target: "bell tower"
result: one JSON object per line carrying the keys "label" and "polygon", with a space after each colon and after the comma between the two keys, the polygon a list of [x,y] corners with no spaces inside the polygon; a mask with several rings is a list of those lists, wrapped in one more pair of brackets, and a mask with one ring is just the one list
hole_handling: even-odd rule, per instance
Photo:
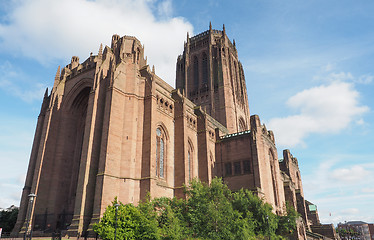
{"label": "bell tower", "polygon": [[230,133],[240,132],[249,129],[250,116],[244,73],[242,65],[238,59],[238,55],[235,44],[235,39],[232,43],[226,34],[224,25],[222,30],[214,30],[210,23],[209,30],[192,37],[187,33],[187,40],[184,44],[184,48],[183,55],[178,56],[176,70],[176,88],[181,90],[189,99],[197,105],[202,107],[206,112],[222,124],[227,127]]}

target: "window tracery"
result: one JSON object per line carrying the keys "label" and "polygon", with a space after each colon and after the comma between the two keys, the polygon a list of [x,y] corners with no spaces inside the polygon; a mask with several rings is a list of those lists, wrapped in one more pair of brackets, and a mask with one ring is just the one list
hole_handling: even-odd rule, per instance
{"label": "window tracery", "polygon": [[188,169],[188,176],[189,182],[193,177],[193,149],[192,145],[190,141],[188,141],[187,159]]}
{"label": "window tracery", "polygon": [[165,176],[165,147],[166,149],[165,142],[165,135],[163,131],[162,131],[160,127],[159,126],[156,130],[156,176],[160,178],[164,178]]}
{"label": "window tracery", "polygon": [[195,55],[193,64],[194,68],[193,66],[194,76],[194,87],[197,88],[199,84],[199,66],[198,59]]}

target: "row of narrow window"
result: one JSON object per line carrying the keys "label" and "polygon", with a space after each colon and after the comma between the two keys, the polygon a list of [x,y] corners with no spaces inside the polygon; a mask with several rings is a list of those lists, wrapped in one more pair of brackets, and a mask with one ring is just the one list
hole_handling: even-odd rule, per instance
{"label": "row of narrow window", "polygon": [[[200,82],[200,69],[202,72],[202,79],[201,84],[203,85],[208,83],[208,61],[207,54],[204,52],[202,56],[202,61],[201,70],[200,67],[199,60],[197,56],[194,56],[193,61],[193,84],[195,89],[199,88]],[[242,70],[239,66],[239,70],[235,60],[234,63],[234,75],[233,77],[231,70],[230,72],[231,78],[235,80],[236,84],[237,96],[241,98],[242,98],[243,94],[244,94],[243,89],[243,85],[241,80],[242,76]],[[218,63],[216,59],[213,63],[213,67],[214,69],[213,73],[214,77],[214,85],[218,85]]]}
{"label": "row of narrow window", "polygon": [[243,174],[247,174],[251,172],[250,163],[250,161],[239,161],[235,162],[229,162],[225,163],[225,176],[239,175]]}
{"label": "row of narrow window", "polygon": [[[163,132],[160,128],[156,128],[156,176],[160,178],[164,178],[165,174],[164,168],[165,162],[165,136]],[[251,172],[250,161],[238,161],[236,162],[229,162],[225,163],[225,176],[239,175],[243,174],[247,174]],[[192,158],[193,154],[191,145],[188,150],[187,156],[188,168],[188,178],[191,179],[192,177]]]}
{"label": "row of narrow window", "polygon": [[[208,67],[207,54],[204,52],[202,56],[202,84],[207,84],[208,80]],[[199,61],[197,57],[198,56],[195,56],[193,62],[194,81],[194,86],[196,89],[199,85],[200,72]]]}

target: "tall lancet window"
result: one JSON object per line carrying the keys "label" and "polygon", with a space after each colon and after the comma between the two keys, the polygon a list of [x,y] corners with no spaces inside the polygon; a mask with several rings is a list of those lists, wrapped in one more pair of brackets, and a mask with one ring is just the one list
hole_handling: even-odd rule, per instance
{"label": "tall lancet window", "polygon": [[187,162],[188,166],[187,167],[188,173],[187,171],[188,177],[189,182],[193,177],[193,153],[194,155],[193,150],[192,144],[189,140],[188,143],[188,147],[187,158]]}
{"label": "tall lancet window", "polygon": [[189,180],[191,180],[191,153],[189,149],[188,154],[188,172]]}
{"label": "tall lancet window", "polygon": [[241,132],[246,130],[246,125],[242,117],[241,119],[240,117],[239,122],[239,126],[237,127],[239,127],[238,131]]}
{"label": "tall lancet window", "polygon": [[194,79],[194,87],[197,88],[198,88],[199,82],[199,66],[198,59],[195,55],[193,63]]}
{"label": "tall lancet window", "polygon": [[203,84],[206,84],[208,81],[208,66],[207,55],[204,51],[202,59],[202,70]]}
{"label": "tall lancet window", "polygon": [[165,166],[165,136],[163,132],[160,128],[157,128],[156,131],[156,175],[157,177],[164,178],[165,174],[164,168]]}
{"label": "tall lancet window", "polygon": [[239,83],[240,79],[238,73],[237,65],[235,61],[234,63],[234,71],[236,72],[234,72],[236,84],[236,91],[238,99],[240,96],[239,90],[240,90],[239,84],[241,83]]}

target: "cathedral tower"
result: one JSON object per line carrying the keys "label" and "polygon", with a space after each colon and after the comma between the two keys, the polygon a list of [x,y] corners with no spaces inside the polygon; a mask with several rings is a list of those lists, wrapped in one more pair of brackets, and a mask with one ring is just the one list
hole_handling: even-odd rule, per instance
{"label": "cathedral tower", "polygon": [[[50,95],[46,90],[38,121],[18,217],[13,235],[17,237],[32,229],[35,237],[58,231],[70,237],[82,236],[94,237],[93,225],[102,218],[106,208],[115,198],[124,203],[136,203],[148,197],[185,197],[183,189],[195,177],[208,184],[216,176],[221,177],[231,190],[235,191],[243,188],[251,190],[273,206],[274,212],[283,215],[285,207],[283,176],[279,164],[274,134],[266,129],[256,114],[250,118],[244,73],[235,45],[227,38],[225,30],[213,30],[210,25],[209,30],[190,38],[187,34],[183,55],[178,56],[176,74],[176,90],[157,76],[155,69],[148,66],[141,43],[136,37],[113,35],[110,47],[101,45],[97,55],[91,54],[82,64],[75,55],[66,67],[58,68]],[[297,179],[297,188],[285,189],[296,197],[300,196],[301,180],[298,168],[292,166],[291,155],[285,159],[285,170],[291,180]],[[31,193],[37,195],[35,201],[28,203],[28,197]]]}
{"label": "cathedral tower", "polygon": [[231,42],[226,34],[224,25],[222,31],[218,30],[214,30],[210,24],[209,30],[190,38],[187,33],[187,41],[185,42],[183,55],[180,55],[177,60],[176,81],[176,87],[186,94],[186,97],[196,104],[202,107],[211,116],[227,127],[230,133],[239,132],[249,129],[249,122],[250,116],[243,68],[238,58],[235,41]]}

